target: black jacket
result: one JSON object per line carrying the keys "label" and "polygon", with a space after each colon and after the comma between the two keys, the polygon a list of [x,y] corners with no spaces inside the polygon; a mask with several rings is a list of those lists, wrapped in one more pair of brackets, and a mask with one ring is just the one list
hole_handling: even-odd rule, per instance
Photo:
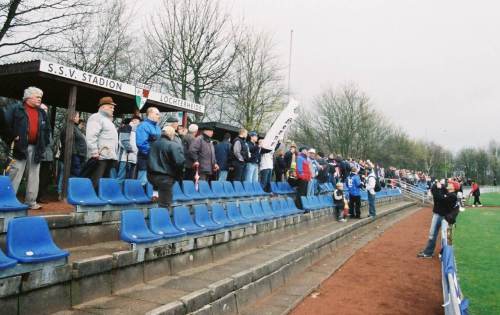
{"label": "black jacket", "polygon": [[285,167],[287,170],[290,169],[292,161],[293,153],[291,151],[287,151],[284,156],[284,159]]}
{"label": "black jacket", "polygon": [[162,135],[159,139],[151,144],[147,164],[147,172],[156,175],[167,175],[178,179],[182,177],[183,169],[185,160],[182,145],[175,141],[170,141],[167,137]]}
{"label": "black jacket", "polygon": [[254,163],[259,164],[260,162],[261,156],[260,151],[260,147],[256,144],[250,141],[248,141],[248,149],[250,153],[250,156],[248,160],[249,163]]}
{"label": "black jacket", "polygon": [[[86,158],[87,156],[87,145],[85,136],[80,129],[77,124],[73,124],[73,137],[74,139],[72,153],[73,155],[77,155]],[[60,137],[61,147],[61,157],[64,158],[65,139],[66,133],[66,128],[64,127],[61,131]]]}
{"label": "black jacket", "polygon": [[436,185],[435,182],[431,188],[431,192],[433,196],[434,203],[433,212],[442,216],[445,216],[451,212],[457,207],[457,197],[456,193],[447,193],[446,189],[443,186],[440,190]]}
{"label": "black jacket", "polygon": [[[28,131],[29,127],[28,116],[24,108],[24,105],[15,106],[12,125],[13,127],[12,134],[13,138],[18,137],[20,139],[14,142],[14,150],[13,155],[15,159],[23,160],[27,158],[28,138]],[[44,153],[46,148],[50,143],[50,137],[51,129],[49,120],[45,111],[39,108],[38,109],[38,132],[37,141],[35,147],[35,152],[34,159],[35,163],[39,163]]]}

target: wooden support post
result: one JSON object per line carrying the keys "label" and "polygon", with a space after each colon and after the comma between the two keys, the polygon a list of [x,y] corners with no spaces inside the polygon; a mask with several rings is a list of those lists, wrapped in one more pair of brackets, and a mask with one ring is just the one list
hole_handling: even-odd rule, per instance
{"label": "wooden support post", "polygon": [[68,104],[66,123],[66,129],[64,149],[64,168],[62,188],[62,197],[66,198],[67,194],[68,180],[70,175],[72,151],[74,142],[74,137],[73,135],[74,131],[73,124],[74,126],[73,118],[75,114],[76,107],[77,87],[75,86],[71,86],[69,95]]}
{"label": "wooden support post", "polygon": [[185,110],[183,113],[182,122],[182,126],[187,127],[187,113]]}

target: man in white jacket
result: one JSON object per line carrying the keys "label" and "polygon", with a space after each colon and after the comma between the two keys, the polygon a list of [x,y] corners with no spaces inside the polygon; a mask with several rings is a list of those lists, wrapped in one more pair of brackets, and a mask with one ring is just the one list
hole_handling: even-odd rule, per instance
{"label": "man in white jacket", "polygon": [[87,123],[86,136],[88,154],[90,158],[96,160],[96,166],[92,168],[91,180],[95,189],[97,189],[99,179],[103,177],[109,177],[110,170],[114,165],[117,159],[118,139],[118,134],[115,126],[112,121],[113,117],[114,109],[116,105],[111,97],[104,97],[99,100],[99,108],[98,112],[90,116]]}
{"label": "man in white jacket", "polygon": [[375,218],[376,214],[375,204],[375,200],[376,192],[375,193],[376,181],[377,179],[374,170],[374,165],[369,161],[368,160],[365,166],[367,169],[369,173],[366,184],[366,188],[368,196],[369,214],[370,217]]}

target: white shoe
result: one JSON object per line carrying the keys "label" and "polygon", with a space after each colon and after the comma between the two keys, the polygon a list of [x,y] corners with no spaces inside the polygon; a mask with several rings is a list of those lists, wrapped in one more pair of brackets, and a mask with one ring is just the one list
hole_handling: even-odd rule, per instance
{"label": "white shoe", "polygon": [[477,207],[475,206],[477,205],[472,205],[473,208]]}
{"label": "white shoe", "polygon": [[339,221],[341,222],[346,222],[348,221],[344,218]]}
{"label": "white shoe", "polygon": [[32,205],[28,208],[31,210],[37,210],[42,208],[42,206],[40,204],[36,203]]}
{"label": "white shoe", "polygon": [[461,212],[465,211],[465,208],[461,207],[459,209],[460,213]]}
{"label": "white shoe", "polygon": [[477,206],[479,207],[483,207],[483,205],[481,204],[479,205]]}

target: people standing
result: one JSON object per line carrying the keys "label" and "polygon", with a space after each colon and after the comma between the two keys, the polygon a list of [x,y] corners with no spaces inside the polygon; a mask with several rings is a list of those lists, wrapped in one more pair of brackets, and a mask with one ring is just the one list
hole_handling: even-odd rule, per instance
{"label": "people standing", "polygon": [[[50,129],[49,134],[49,142],[41,159],[40,165],[39,178],[39,185],[38,194],[36,202],[39,203],[45,203],[48,193],[48,189],[52,182],[53,184],[53,169],[54,155],[52,145],[53,147],[53,139],[52,132]],[[40,108],[44,110],[48,116],[48,108],[45,104],[41,104]]]}
{"label": "people standing", "polygon": [[94,187],[97,191],[99,179],[109,177],[111,169],[113,168],[117,160],[118,138],[118,134],[112,120],[113,118],[114,109],[116,105],[111,97],[104,97],[99,100],[99,107],[98,112],[91,115],[88,120],[86,133],[87,149],[89,157],[95,160],[95,167],[92,168],[90,176]]}
{"label": "people standing", "polygon": [[198,170],[200,180],[207,180],[211,179],[214,174],[220,169],[216,162],[215,154],[215,150],[212,141],[213,131],[213,127],[207,126],[202,128],[202,134],[195,138],[191,144],[189,150],[188,154],[193,161],[193,168],[195,171]]}
{"label": "people standing", "polygon": [[289,150],[285,153],[283,159],[284,159],[285,167],[285,175],[287,179],[291,177],[291,175],[293,179],[295,176],[295,169],[292,169],[293,163],[296,163],[297,148],[295,143],[291,143]]}
{"label": "people standing", "polygon": [[[179,119],[173,116],[171,116],[167,118],[166,123],[167,126],[171,126],[176,132],[173,141],[174,141],[181,145],[181,147],[183,147],[182,140],[178,132],[179,124]],[[183,148],[183,152],[186,153],[184,150]]]}
{"label": "people standing", "polygon": [[473,207],[482,207],[482,205],[480,201],[480,189],[479,185],[476,181],[472,181],[471,190],[469,196],[471,196],[471,194],[474,198]]}
{"label": "people standing", "polygon": [[[274,150],[264,149],[266,148],[261,148],[260,162],[259,167],[260,183],[264,191],[271,192],[271,182],[274,164],[273,158]],[[259,147],[262,143],[262,140],[259,140]]]}
{"label": "people standing", "polygon": [[168,208],[172,203],[172,187],[175,181],[182,179],[182,172],[185,160],[182,146],[178,142],[174,141],[175,136],[175,132],[174,128],[170,126],[166,126],[163,130],[163,132],[158,140],[150,145],[149,154],[147,162],[147,178],[152,185],[154,190],[158,192],[158,202],[160,207]]}
{"label": "people standing", "polygon": [[307,153],[307,147],[301,147],[298,155],[296,161],[296,169],[297,187],[298,185],[297,194],[298,194],[297,199],[300,204],[300,206],[303,210],[303,206],[301,202],[301,196],[307,196],[307,190],[308,184],[311,179],[311,175],[310,164],[308,160]]}
{"label": "people standing", "polygon": [[245,173],[245,165],[249,157],[249,152],[248,145],[246,139],[249,131],[243,128],[239,130],[238,138],[237,136],[233,141],[233,144],[231,154],[231,163],[233,167],[233,171],[232,178],[233,181],[243,181]]}
{"label": "people standing", "polygon": [[24,90],[23,101],[23,105],[14,106],[11,125],[12,129],[10,132],[14,143],[13,154],[15,160],[11,167],[9,174],[14,190],[17,192],[25,171],[27,175],[26,180],[27,184],[25,202],[33,211],[42,207],[35,201],[38,195],[40,163],[43,155],[50,142],[50,125],[45,111],[40,108],[43,92],[39,88],[33,87],[29,87]]}
{"label": "people standing", "polygon": [[286,166],[286,164],[284,158],[284,153],[282,149],[278,150],[275,159],[274,167],[275,175],[275,179],[277,182],[281,182],[285,180]]}
{"label": "people standing", "polygon": [[362,187],[362,183],[358,174],[356,173],[358,172],[357,168],[352,166],[350,175],[346,179],[347,188],[349,189],[349,213],[351,218],[357,218],[357,219],[361,218],[361,205],[360,188]]}
{"label": "people standing", "polygon": [[147,166],[148,156],[151,144],[156,141],[160,137],[161,133],[160,127],[157,125],[161,118],[159,110],[155,107],[149,107],[146,113],[147,117],[144,121],[140,123],[136,129],[136,143],[138,150],[137,158],[137,162],[136,166],[138,171],[137,179],[141,181],[142,185],[147,185]]}
{"label": "people standing", "polygon": [[343,215],[344,211],[345,204],[346,202],[343,189],[344,185],[340,182],[336,184],[336,188],[333,193],[333,196],[335,208],[335,216],[337,221],[340,222],[346,222],[346,220]]}
{"label": "people standing", "polygon": [[231,146],[231,135],[228,133],[224,133],[223,141],[214,146],[215,151],[216,161],[219,166],[219,170],[218,179],[220,181],[226,181],[228,177],[229,167],[229,162]]}
{"label": "people standing", "polygon": [[366,170],[368,171],[368,175],[366,183],[366,189],[368,197],[369,215],[370,217],[375,218],[376,216],[376,210],[375,205],[376,193],[375,189],[376,187],[377,177],[374,171],[374,166],[369,160],[365,165]]}
{"label": "people standing", "polygon": [[258,182],[258,169],[260,161],[260,148],[257,142],[258,138],[257,132],[253,131],[248,134],[250,138],[247,142],[248,149],[249,153],[249,157],[245,166],[245,172],[244,181]]}
{"label": "people standing", "polygon": [[119,145],[118,158],[119,162],[117,174],[117,180],[121,183],[124,179],[128,179],[135,178],[135,172],[137,160],[137,156],[138,150],[136,143],[136,130],[141,121],[141,117],[135,116],[130,119],[124,119],[122,125],[119,129]]}
{"label": "people standing", "polygon": [[458,205],[458,200],[456,195],[454,192],[454,188],[451,183],[448,187],[448,191],[445,187],[445,179],[440,181],[437,181],[432,185],[431,190],[434,202],[432,219],[428,236],[428,240],[424,250],[417,254],[417,258],[432,258],[435,249],[439,231],[441,227],[442,220]]}
{"label": "people standing", "polygon": [[316,153],[315,149],[312,148],[308,150],[308,162],[310,163],[311,175],[311,179],[308,184],[307,193],[308,196],[312,196],[316,194],[317,190],[317,180],[316,178],[318,174],[319,169],[319,165],[317,161],[316,160]]}
{"label": "people standing", "polygon": [[183,136],[182,141],[185,154],[185,164],[184,179],[189,180],[193,180],[195,172],[193,168],[193,161],[190,155],[191,154],[188,154],[191,144],[195,139],[197,135],[198,129],[198,125],[194,124],[191,124],[188,128],[188,132],[187,134]]}

